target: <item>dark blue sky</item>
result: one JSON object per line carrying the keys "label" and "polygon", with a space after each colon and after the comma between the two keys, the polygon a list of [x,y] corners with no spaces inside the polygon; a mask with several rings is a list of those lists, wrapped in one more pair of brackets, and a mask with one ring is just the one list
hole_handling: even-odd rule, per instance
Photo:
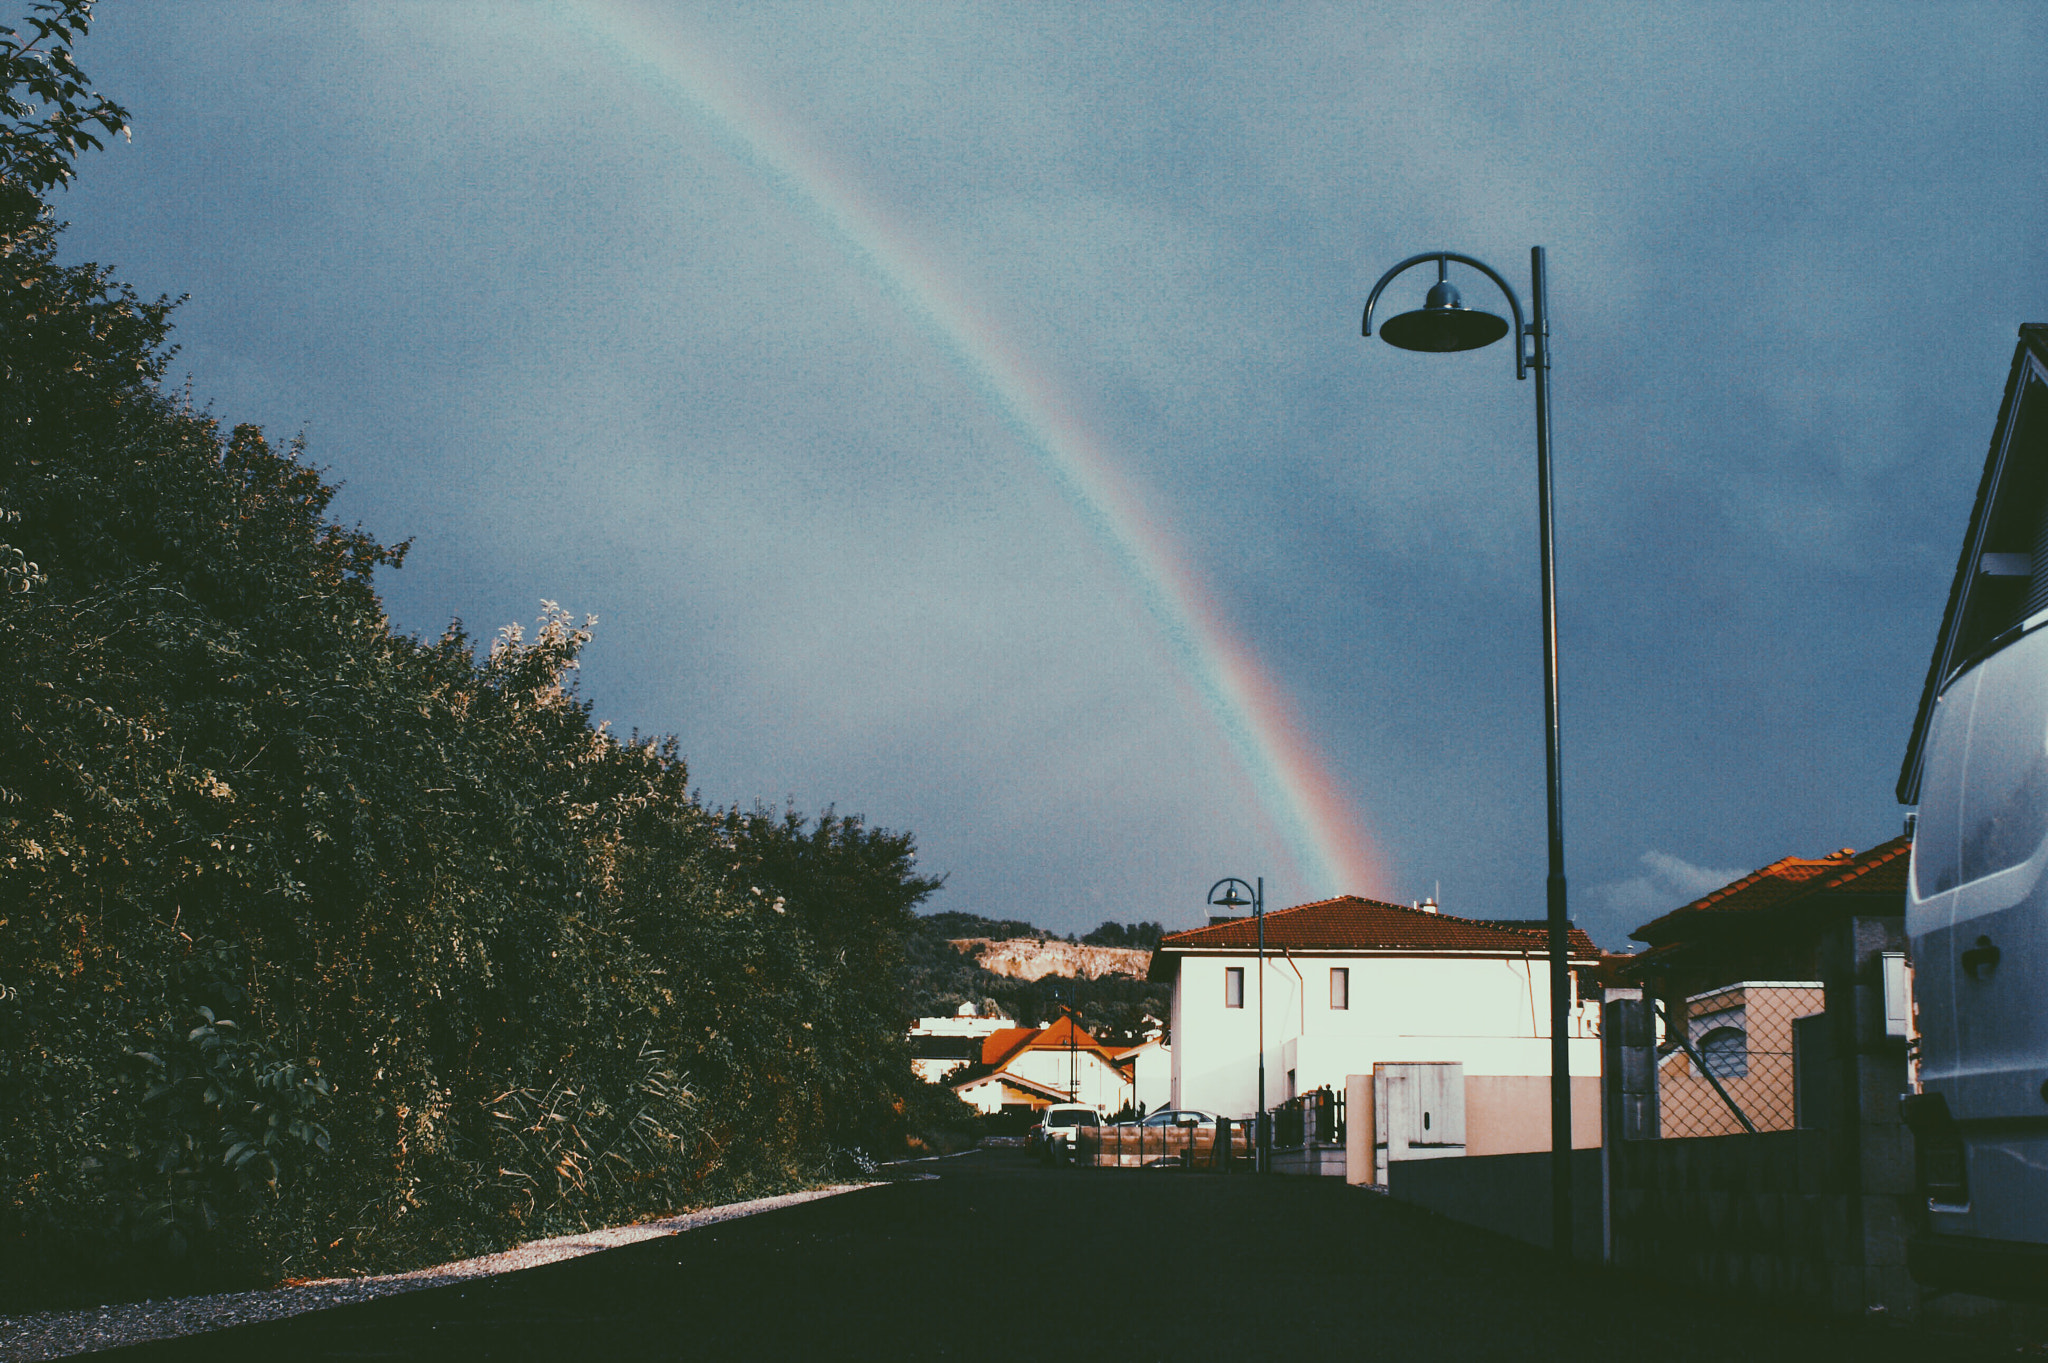
{"label": "dark blue sky", "polygon": [[[1364,291],[1395,259],[1437,246],[1482,256],[1524,287],[1531,243],[1551,251],[1567,833],[1575,916],[1609,947],[1654,914],[1774,857],[1872,845],[1899,828],[1891,791],[2018,323],[2048,318],[2046,11],[2037,6],[728,6],[586,5],[105,5],[80,59],[136,121],[60,201],[72,257],[107,261],[145,292],[185,293],[176,376],[222,417],[296,434],[346,488],[338,513],[415,549],[382,590],[401,629],[531,621],[544,598],[601,617],[582,687],[615,728],[677,733],[707,797],[836,806],[915,833],[947,906],[1082,931],[1105,917],[1193,923],[1216,876],[1266,874],[1275,905],[1342,888],[1485,916],[1540,916],[1544,867],[1531,396],[1506,351],[1415,357],[1356,335]],[[1249,803],[1233,754],[1104,546],[971,383],[840,244],[733,153],[729,137],[563,17],[575,9],[687,59],[876,213],[1092,434],[1276,684],[1381,854],[1380,884],[1312,884]],[[1387,299],[1415,307],[1423,274]]]}

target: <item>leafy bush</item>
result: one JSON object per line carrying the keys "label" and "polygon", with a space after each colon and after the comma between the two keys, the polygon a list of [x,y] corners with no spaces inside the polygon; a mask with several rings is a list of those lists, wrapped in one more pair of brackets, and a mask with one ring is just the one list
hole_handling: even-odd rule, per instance
{"label": "leafy bush", "polygon": [[481,651],[458,624],[433,641],[394,634],[372,583],[405,552],[326,518],[332,491],[299,447],[221,423],[162,389],[172,302],[145,302],[93,265],[63,265],[42,192],[119,109],[91,96],[68,59],[87,7],[66,2],[1,37],[0,162],[0,573],[0,1020],[0,1283],[21,1294],[76,1271],[243,1279],[404,1266],[826,1176],[844,1151],[895,1152],[908,1136],[901,961],[914,908],[938,883],[915,873],[912,839],[846,818],[701,807],[672,740],[620,742],[593,720],[573,681],[590,626],[548,603],[531,637],[513,627]]}

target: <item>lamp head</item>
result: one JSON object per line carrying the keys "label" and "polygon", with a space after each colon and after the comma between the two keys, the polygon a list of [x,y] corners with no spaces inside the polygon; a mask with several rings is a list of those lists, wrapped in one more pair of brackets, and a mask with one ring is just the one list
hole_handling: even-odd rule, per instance
{"label": "lamp head", "polygon": [[1239,895],[1239,886],[1232,884],[1226,887],[1223,895],[1210,901],[1212,905],[1229,909],[1234,909],[1249,906],[1254,902]]}
{"label": "lamp head", "polygon": [[1441,353],[1478,349],[1490,344],[1507,334],[1509,323],[1498,315],[1464,308],[1457,286],[1442,278],[1429,289],[1423,308],[1398,315],[1383,324],[1380,335],[1391,345],[1413,351]]}

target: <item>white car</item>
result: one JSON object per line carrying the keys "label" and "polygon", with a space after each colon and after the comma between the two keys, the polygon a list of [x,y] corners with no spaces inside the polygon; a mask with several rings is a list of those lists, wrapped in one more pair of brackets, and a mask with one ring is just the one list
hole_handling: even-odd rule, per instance
{"label": "white car", "polygon": [[1072,1138],[1078,1128],[1100,1128],[1100,1117],[1093,1107],[1080,1104],[1063,1103],[1048,1105],[1028,1139],[1028,1147],[1052,1163],[1071,1163],[1073,1159]]}

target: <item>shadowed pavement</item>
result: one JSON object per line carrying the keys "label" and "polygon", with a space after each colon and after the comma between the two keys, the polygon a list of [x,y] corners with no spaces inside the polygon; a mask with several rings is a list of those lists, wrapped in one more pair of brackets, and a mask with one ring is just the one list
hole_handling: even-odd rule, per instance
{"label": "shadowed pavement", "polygon": [[1310,1358],[1575,1360],[1616,1351],[1667,1360],[1964,1359],[2011,1355],[1992,1346],[1897,1328],[1794,1317],[1712,1299],[1590,1266],[1557,1267],[1544,1254],[1326,1179],[1230,1177],[1170,1170],[1045,1170],[1013,1150],[914,1165],[900,1182],[504,1276],[115,1352],[147,1359],[582,1358],[616,1357],[1121,1359]]}

